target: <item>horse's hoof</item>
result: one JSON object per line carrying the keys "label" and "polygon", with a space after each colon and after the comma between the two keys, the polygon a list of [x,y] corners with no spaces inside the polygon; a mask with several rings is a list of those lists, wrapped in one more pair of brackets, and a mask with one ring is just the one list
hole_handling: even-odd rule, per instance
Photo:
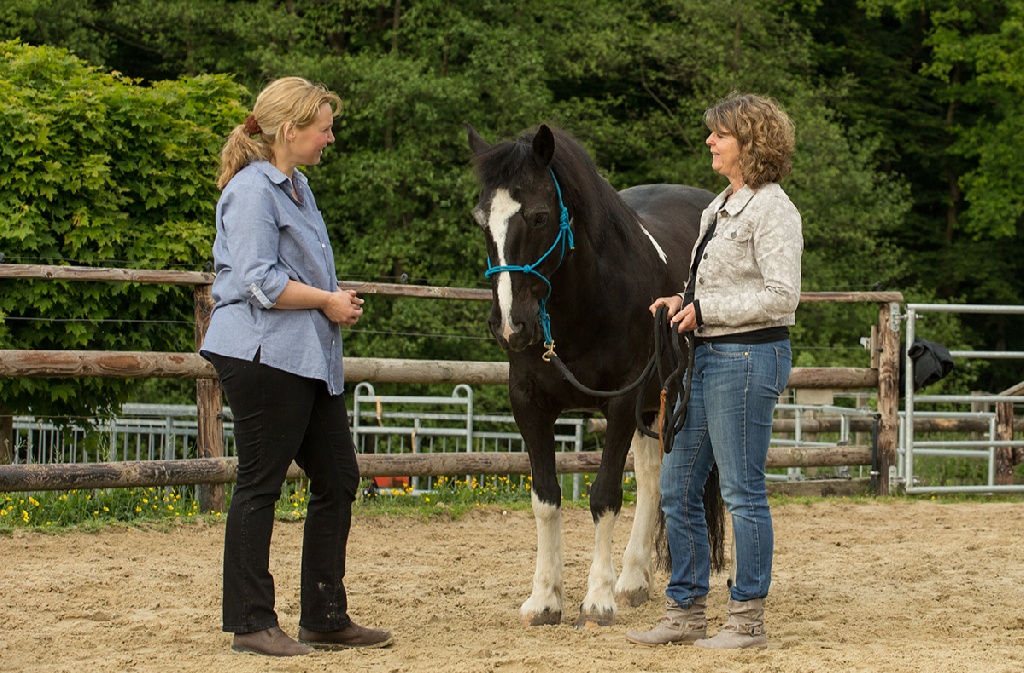
{"label": "horse's hoof", "polygon": [[574,628],[579,629],[614,626],[616,620],[616,616],[614,611],[610,609],[591,611],[584,611],[582,607],[580,613],[575,621]]}
{"label": "horse's hoof", "polygon": [[521,615],[521,620],[524,625],[529,626],[541,626],[556,625],[560,623],[562,615],[560,611],[555,611],[546,608],[542,612],[529,614],[525,614]]}
{"label": "horse's hoof", "polygon": [[616,604],[623,605],[633,608],[639,607],[646,603],[650,598],[648,589],[644,588],[640,590],[639,588],[615,593]]}

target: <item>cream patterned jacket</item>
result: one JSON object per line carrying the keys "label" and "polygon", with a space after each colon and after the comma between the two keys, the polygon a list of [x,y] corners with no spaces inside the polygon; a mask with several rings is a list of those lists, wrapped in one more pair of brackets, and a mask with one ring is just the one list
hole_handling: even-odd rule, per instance
{"label": "cream patterned jacket", "polygon": [[746,185],[727,201],[731,187],[719,194],[703,213],[698,241],[702,240],[718,211],[718,224],[699,264],[694,282],[694,297],[698,302],[703,323],[696,331],[696,337],[715,337],[772,327],[793,325],[801,291],[802,221],[799,212],[778,184],[771,182],[754,191]]}

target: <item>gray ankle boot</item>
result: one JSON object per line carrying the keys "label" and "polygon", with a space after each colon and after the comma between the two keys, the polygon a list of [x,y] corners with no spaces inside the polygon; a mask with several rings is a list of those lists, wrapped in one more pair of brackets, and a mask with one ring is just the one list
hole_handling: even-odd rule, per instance
{"label": "gray ankle boot", "polygon": [[712,638],[699,640],[694,643],[697,647],[709,649],[732,649],[753,648],[762,649],[767,648],[766,630],[764,624],[764,598],[743,602],[728,600],[728,606],[729,618],[717,635]]}
{"label": "gray ankle boot", "polygon": [[706,596],[698,596],[688,609],[681,608],[671,599],[666,599],[666,613],[654,628],[646,632],[634,631],[629,631],[625,634],[628,641],[643,645],[660,645],[672,643],[690,644],[706,636],[706,620],[705,616]]}

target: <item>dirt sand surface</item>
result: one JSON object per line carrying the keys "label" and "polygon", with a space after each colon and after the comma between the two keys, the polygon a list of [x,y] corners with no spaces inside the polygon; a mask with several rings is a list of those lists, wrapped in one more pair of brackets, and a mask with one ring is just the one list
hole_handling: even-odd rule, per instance
{"label": "dirt sand surface", "polygon": [[[564,673],[639,671],[778,672],[860,671],[990,673],[1024,671],[1024,503],[939,504],[928,501],[883,501],[860,503],[836,500],[775,506],[776,543],[775,574],[767,612],[770,648],[762,651],[710,652],[683,646],[648,648],[625,641],[625,630],[653,626],[662,612],[665,575],[659,573],[651,601],[638,609],[622,608],[616,627],[574,630],[571,624],[583,596],[594,538],[588,511],[566,510],[565,556],[568,607],[561,626],[521,627],[517,608],[530,592],[536,533],[531,512],[480,509],[456,521],[421,522],[411,518],[359,517],[351,536],[348,581],[352,617],[361,624],[393,628],[397,640],[390,649],[315,653],[307,657],[276,659],[231,653],[229,636],[220,631],[220,602],[222,525],[190,523],[160,531],[131,529],[49,535],[21,532],[0,541],[0,671],[7,673],[201,672],[312,671]],[[277,523],[272,554],[282,628],[294,635],[297,629],[301,523]],[[722,622],[726,597],[725,576],[717,577],[709,599],[712,632]],[[617,555],[625,544],[633,512],[626,508],[615,533]]]}

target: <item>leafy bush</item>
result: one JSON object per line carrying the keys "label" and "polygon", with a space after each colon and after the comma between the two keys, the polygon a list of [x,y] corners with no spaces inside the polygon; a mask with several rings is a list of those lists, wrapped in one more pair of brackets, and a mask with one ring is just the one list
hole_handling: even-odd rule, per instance
{"label": "leafy bush", "polygon": [[[0,154],[0,249],[5,262],[110,266],[125,268],[202,270],[209,260],[214,231],[215,181],[220,147],[229,130],[245,115],[240,101],[246,90],[225,76],[207,76],[143,85],[117,74],[100,72],[63,49],[29,46],[13,41],[0,43],[0,119],[8,132]],[[188,287],[111,283],[32,281],[0,280],[0,348],[183,351],[194,348],[192,290]],[[11,412],[68,415],[92,414],[113,404],[131,383],[90,379],[66,380],[0,379],[0,405]]]}

